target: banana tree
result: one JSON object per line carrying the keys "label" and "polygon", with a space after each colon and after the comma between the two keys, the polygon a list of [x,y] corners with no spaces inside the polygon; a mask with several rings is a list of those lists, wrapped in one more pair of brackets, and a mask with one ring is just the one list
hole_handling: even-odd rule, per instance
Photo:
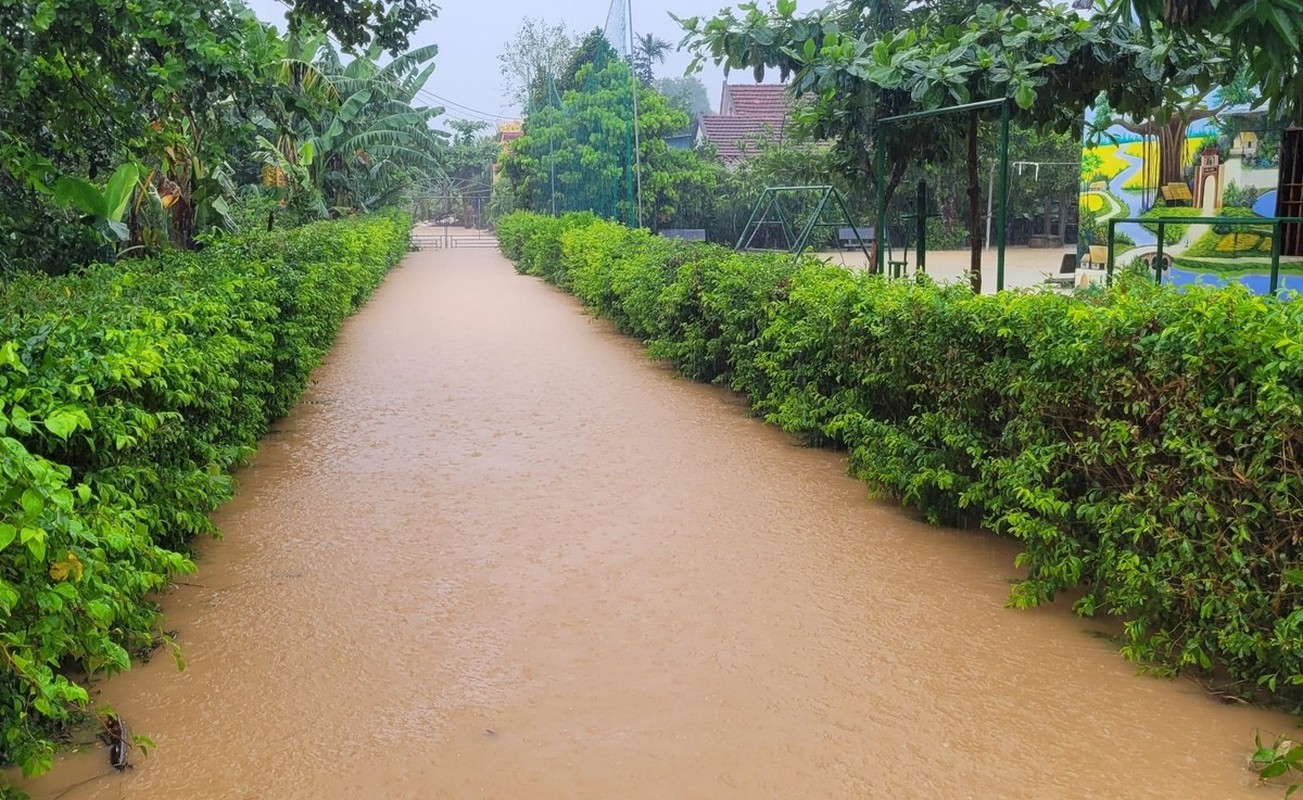
{"label": "banana tree", "polygon": [[56,183],[53,194],[56,203],[66,208],[73,207],[82,212],[84,221],[102,235],[105,241],[116,248],[130,239],[130,228],[122,221],[132,198],[140,184],[144,173],[140,165],[133,163],[125,163],[116,168],[103,190],[85,180],[70,176],[61,177]]}
{"label": "banana tree", "polygon": [[311,142],[315,157],[309,169],[314,185],[321,190],[328,206],[335,211],[351,208],[367,209],[395,200],[404,188],[419,179],[443,172],[444,133],[430,129],[429,122],[443,112],[443,108],[412,105],[434,68],[430,62],[438,49],[432,45],[402,55],[383,67],[375,63],[380,51],[374,49],[344,66],[332,49],[324,45],[318,65],[340,100],[337,106],[312,119],[302,118],[298,130],[300,140]]}

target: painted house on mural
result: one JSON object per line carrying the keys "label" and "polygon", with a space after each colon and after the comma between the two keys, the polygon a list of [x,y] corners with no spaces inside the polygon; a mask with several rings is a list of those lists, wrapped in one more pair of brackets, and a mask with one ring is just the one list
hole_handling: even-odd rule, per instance
{"label": "painted house on mural", "polygon": [[[1164,226],[1163,261],[1172,284],[1242,282],[1256,292],[1266,293],[1274,240],[1270,223],[1227,224],[1227,218],[1257,219],[1278,216],[1303,216],[1303,129],[1288,127],[1270,118],[1253,89],[1229,85],[1204,94],[1191,94],[1181,106],[1146,120],[1123,118],[1101,103],[1087,117],[1088,141],[1083,153],[1080,209],[1083,266],[1099,269],[1106,254],[1108,220],[1118,218],[1144,218],[1144,223],[1118,223],[1114,254],[1115,264],[1128,265],[1138,260],[1152,266],[1157,256],[1157,226],[1148,220],[1174,216],[1207,218],[1207,224]],[[1282,287],[1303,291],[1303,225],[1284,225],[1281,240]]]}

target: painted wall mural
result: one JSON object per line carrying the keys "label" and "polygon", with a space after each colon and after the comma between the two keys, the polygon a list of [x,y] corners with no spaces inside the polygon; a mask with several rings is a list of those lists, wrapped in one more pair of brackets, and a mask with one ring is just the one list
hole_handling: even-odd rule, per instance
{"label": "painted wall mural", "polygon": [[[1256,292],[1267,293],[1272,246],[1271,225],[1227,225],[1225,219],[1276,216],[1282,137],[1281,126],[1270,121],[1250,88],[1230,85],[1202,95],[1192,95],[1168,115],[1139,121],[1114,114],[1103,101],[1087,114],[1087,144],[1083,151],[1080,207],[1082,265],[1096,267],[1107,239],[1107,221],[1116,218],[1201,217],[1207,224],[1164,226],[1165,281],[1175,284],[1243,282]],[[1139,261],[1152,268],[1157,249],[1157,227],[1153,222],[1118,224],[1114,265],[1125,266]],[[1282,257],[1281,287],[1303,292],[1303,256]]]}

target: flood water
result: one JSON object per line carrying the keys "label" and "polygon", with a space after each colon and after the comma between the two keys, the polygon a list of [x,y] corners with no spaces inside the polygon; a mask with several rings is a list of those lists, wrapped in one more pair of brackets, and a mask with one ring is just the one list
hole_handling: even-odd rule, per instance
{"label": "flood water", "polygon": [[562,293],[514,271],[494,250],[450,250],[412,254],[342,333],[299,408],[267,437],[233,500],[214,515],[226,538],[200,544],[199,573],[162,599],[189,662],[183,673],[165,655],[97,687],[96,702],[109,703],[158,749],[125,774],[110,773],[103,749],[62,758],[51,775],[27,786],[38,800],[102,798],[433,798],[1279,798],[1281,789],[1258,787],[1246,765],[1254,729],[1287,730],[1289,717],[1211,701],[1194,683],[1145,678],[1063,607],[1025,612],[1004,609],[1015,549],[993,536],[928,527],[844,475],[839,454],[800,448],[721,390],[677,379]]}

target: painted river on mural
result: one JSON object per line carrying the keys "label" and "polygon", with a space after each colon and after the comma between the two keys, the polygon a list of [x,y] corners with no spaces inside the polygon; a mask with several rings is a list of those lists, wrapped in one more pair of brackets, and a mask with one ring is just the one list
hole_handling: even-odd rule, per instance
{"label": "painted river on mural", "polygon": [[[1257,294],[1270,294],[1269,262],[1265,259],[1258,259],[1262,271],[1253,271],[1221,273],[1188,269],[1173,268],[1164,274],[1164,281],[1179,286],[1198,284],[1225,285],[1233,281],[1241,283]],[[1113,179],[1113,195],[1126,203],[1126,216],[1137,217],[1145,211],[1146,198],[1142,192],[1132,189],[1115,188],[1126,186],[1145,166],[1142,158],[1119,147],[1115,157],[1127,163],[1127,167]],[[1157,235],[1138,224],[1129,222],[1116,225],[1118,232],[1129,237],[1147,252],[1152,252]],[[1277,279],[1280,292],[1303,292],[1303,275],[1295,272],[1282,272]],[[1274,216],[1276,191],[1269,191],[1259,197],[1254,206],[1254,212],[1261,216]],[[1183,246],[1174,244],[1169,250],[1179,253]],[[1123,252],[1118,263],[1125,263],[1128,256]],[[1192,209],[1191,214],[1199,213]]]}
{"label": "painted river on mural", "polygon": [[102,749],[63,758],[51,775],[28,786],[37,798],[533,798],[1276,798],[1281,790],[1257,786],[1246,762],[1255,729],[1283,731],[1292,723],[1286,716],[1214,702],[1194,683],[1146,678],[1119,656],[1102,623],[1074,618],[1063,606],[1024,613],[1004,608],[1015,549],[987,533],[930,528],[844,475],[840,454],[803,448],[753,418],[727,391],[680,380],[561,293],[515,273],[495,251],[455,249],[411,255],[347,326],[298,410],[277,425],[241,478],[237,498],[214,515],[226,537],[200,545],[199,574],[161,599],[190,661],[184,673],[163,657],[97,687],[96,702],[110,703],[158,748],[124,775],[109,772]]}

